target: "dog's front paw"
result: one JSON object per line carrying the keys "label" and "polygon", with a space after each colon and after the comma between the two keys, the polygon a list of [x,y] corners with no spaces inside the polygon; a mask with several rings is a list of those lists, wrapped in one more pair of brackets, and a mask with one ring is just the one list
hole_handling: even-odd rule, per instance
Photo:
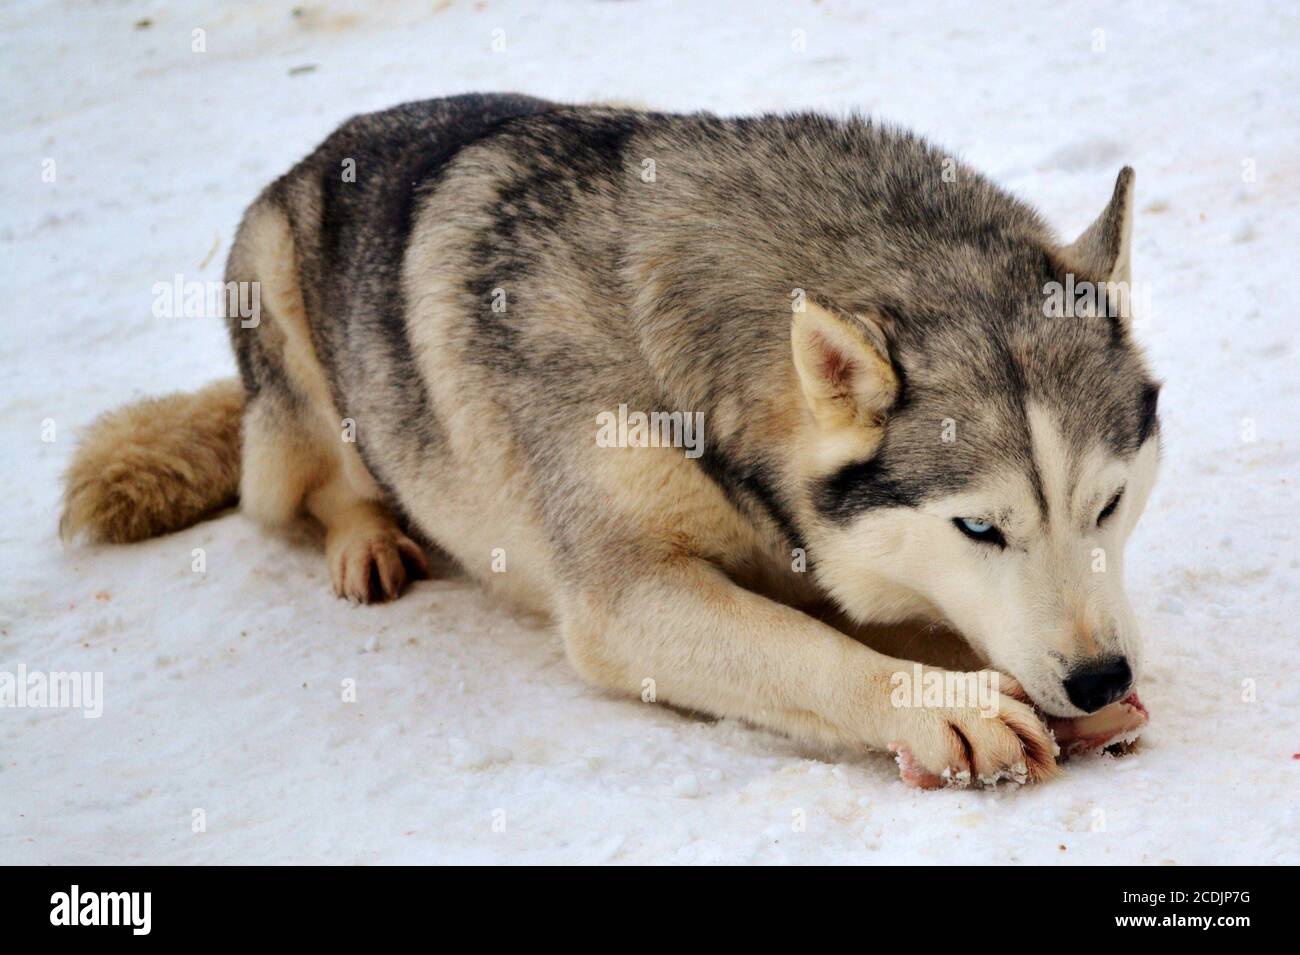
{"label": "dog's front paw", "polygon": [[1005,780],[1021,783],[1044,780],[1055,774],[1059,749],[1050,732],[1030,706],[1002,693],[990,707],[921,707],[898,710],[901,731],[888,747],[895,754],[904,783],[921,788],[989,786]]}

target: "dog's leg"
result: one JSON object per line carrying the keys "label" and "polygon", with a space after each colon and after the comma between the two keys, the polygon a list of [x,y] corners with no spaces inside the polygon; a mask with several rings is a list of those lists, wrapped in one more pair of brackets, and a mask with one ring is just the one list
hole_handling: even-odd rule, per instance
{"label": "dog's leg", "polygon": [[428,577],[430,573],[428,560],[420,546],[405,535],[388,509],[381,503],[358,496],[341,477],[335,477],[306,495],[306,510],[321,523],[325,530],[325,551],[334,589],[339,596],[363,603],[387,600],[397,597],[408,579]]}
{"label": "dog's leg", "polygon": [[379,500],[378,490],[364,473],[348,474],[342,442],[330,440],[328,430],[311,421],[299,402],[285,397],[273,387],[264,387],[250,406],[244,422],[244,463],[240,504],[248,515],[269,526],[284,526],[306,513],[324,527],[326,557],[334,590],[339,596],[365,603],[396,598],[409,577],[429,576],[429,565],[421,548],[404,534],[388,509]]}
{"label": "dog's leg", "polygon": [[923,786],[1002,776],[1043,778],[1054,772],[1055,745],[1030,707],[1003,693],[984,716],[975,706],[956,708],[895,706],[891,700],[895,673],[913,674],[913,663],[882,655],[809,616],[738,587],[711,564],[687,557],[639,566],[639,580],[568,595],[562,621],[566,650],[576,669],[597,685],[713,714],[739,718],[799,738],[826,744],[893,750],[898,753],[906,781]]}
{"label": "dog's leg", "polygon": [[227,269],[227,281],[253,283],[260,289],[258,321],[246,327],[232,320],[232,335],[238,355],[256,387],[244,417],[241,505],[249,515],[268,525],[283,525],[307,512],[324,526],[326,555],[334,589],[339,596],[365,603],[397,597],[409,576],[427,576],[430,568],[422,549],[403,533],[390,511],[381,503],[382,493],[352,443],[344,439],[343,419],[334,404],[325,370],[316,351],[299,280],[294,236],[285,211],[265,200],[251,207],[240,229]]}

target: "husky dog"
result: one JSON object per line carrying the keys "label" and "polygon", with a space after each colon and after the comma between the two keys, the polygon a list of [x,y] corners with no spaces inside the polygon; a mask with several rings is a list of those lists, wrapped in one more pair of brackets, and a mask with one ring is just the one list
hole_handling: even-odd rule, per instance
{"label": "husky dog", "polygon": [[[180,529],[234,502],[267,526],[309,516],[319,522],[335,591],[360,603],[395,597],[438,547],[489,589],[554,620],[576,670],[599,687],[750,723],[819,744],[894,750],[910,782],[1049,776],[1058,750],[1044,719],[1083,716],[1126,696],[1140,672],[1139,631],[1123,587],[1123,548],[1152,488],[1158,462],[1157,386],[1109,293],[1076,318],[1046,315],[1048,288],[1129,283],[1133,172],[1125,167],[1101,216],[1072,244],[1061,243],[1033,210],[918,137],[865,120],[805,114],[732,119],[551,103],[518,95],[468,95],[405,105],[352,119],[259,196],[244,216],[228,260],[226,282],[258,284],[260,314],[228,319],[241,379],[115,411],[94,426],[69,470],[62,532],[115,543]],[[893,677],[914,664],[864,643],[867,630],[915,621],[960,633],[973,664],[1005,674],[993,719],[969,707],[901,707],[890,701]],[[598,440],[600,421],[622,410],[703,417],[703,441],[694,455],[629,427],[622,447]],[[908,656],[926,658],[924,630]]]}

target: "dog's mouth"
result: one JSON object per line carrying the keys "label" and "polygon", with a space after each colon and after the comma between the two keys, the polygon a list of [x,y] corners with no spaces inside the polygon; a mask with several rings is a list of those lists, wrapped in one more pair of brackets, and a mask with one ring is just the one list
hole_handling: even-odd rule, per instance
{"label": "dog's mouth", "polygon": [[1149,714],[1135,690],[1123,699],[1085,716],[1076,718],[1061,718],[1043,714],[1044,719],[1061,749],[1062,758],[1100,752],[1125,753],[1132,749],[1142,729],[1149,721]]}

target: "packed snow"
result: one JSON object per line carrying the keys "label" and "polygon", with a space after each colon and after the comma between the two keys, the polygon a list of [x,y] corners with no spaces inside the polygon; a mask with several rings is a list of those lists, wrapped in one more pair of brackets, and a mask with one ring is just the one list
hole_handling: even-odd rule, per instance
{"label": "packed snow", "polygon": [[[103,715],[43,707],[0,708],[0,863],[1255,863],[1299,861],[1300,705],[1295,658],[1300,617],[1298,336],[1293,295],[1300,215],[1300,25],[1293,3],[792,4],[422,2],[417,4],[9,2],[0,13],[2,329],[0,352],[0,670],[101,672]],[[463,578],[422,582],[394,604],[359,608],[336,599],[312,536],[267,534],[237,513],[130,548],[63,546],[57,538],[60,478],[81,429],[99,413],[141,396],[196,387],[235,370],[220,321],[153,315],[155,283],[219,279],[235,223],[256,193],[348,116],[412,99],[484,90],[525,92],[568,101],[627,100],[680,111],[861,110],[922,130],[1039,207],[1065,236],[1081,230],[1104,205],[1121,164],[1138,170],[1135,277],[1153,291],[1137,330],[1164,385],[1162,478],[1128,552],[1129,593],[1148,636],[1142,697],[1153,717],[1135,754],[1075,761],[1051,784],[986,792],[909,790],[888,754],[845,762],[729,720],[710,722],[588,688],[568,666],[556,633],[493,603]]]}

